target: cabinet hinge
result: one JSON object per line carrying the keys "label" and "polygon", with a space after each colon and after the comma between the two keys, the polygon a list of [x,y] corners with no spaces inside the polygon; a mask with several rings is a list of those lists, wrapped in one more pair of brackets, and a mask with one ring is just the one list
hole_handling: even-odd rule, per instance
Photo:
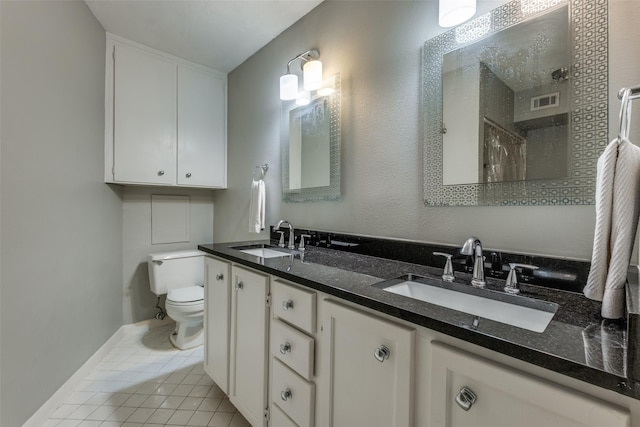
{"label": "cabinet hinge", "polygon": [[271,294],[268,294],[266,298],[266,306],[269,307],[271,306]]}
{"label": "cabinet hinge", "polygon": [[265,421],[269,421],[270,419],[270,412],[268,406],[264,411],[264,415]]}

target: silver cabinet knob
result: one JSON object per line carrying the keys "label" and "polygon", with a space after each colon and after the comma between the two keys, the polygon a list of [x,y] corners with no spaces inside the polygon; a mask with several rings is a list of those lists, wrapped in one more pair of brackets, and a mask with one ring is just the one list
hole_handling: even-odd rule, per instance
{"label": "silver cabinet knob", "polygon": [[224,279],[224,275],[222,274],[218,274],[215,276],[216,280],[220,281]]}
{"label": "silver cabinet knob", "polygon": [[471,407],[477,400],[477,396],[472,390],[467,387],[462,387],[455,398],[456,403],[464,410],[468,411]]}
{"label": "silver cabinet knob", "polygon": [[291,352],[291,346],[289,342],[286,342],[280,345],[280,351],[283,355],[287,353],[287,352]]}
{"label": "silver cabinet knob", "polygon": [[288,301],[283,301],[282,305],[282,309],[286,311],[290,309],[293,309],[294,305],[293,301],[291,300],[286,300]]}
{"label": "silver cabinet knob", "polygon": [[287,389],[281,392],[281,398],[283,401],[287,401],[287,400],[292,398],[292,394],[291,390],[287,388]]}
{"label": "silver cabinet knob", "polygon": [[190,178],[192,175],[190,172],[185,174],[186,178]]}
{"label": "silver cabinet knob", "polygon": [[162,170],[161,170],[157,172],[158,176],[162,176],[166,173]]}
{"label": "silver cabinet knob", "polygon": [[386,346],[382,345],[383,346],[377,347],[374,351],[374,357],[381,363],[388,359],[390,355],[390,351]]}
{"label": "silver cabinet knob", "polygon": [[236,290],[240,290],[243,289],[243,285],[244,286],[242,282],[241,281],[237,283],[236,282],[235,288]]}

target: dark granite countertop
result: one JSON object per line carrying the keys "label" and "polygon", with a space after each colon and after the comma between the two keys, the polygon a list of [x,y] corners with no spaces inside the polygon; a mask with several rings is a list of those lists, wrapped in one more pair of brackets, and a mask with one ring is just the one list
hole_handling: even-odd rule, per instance
{"label": "dark granite countertop", "polygon": [[[580,293],[520,283],[521,295],[559,304],[560,308],[544,332],[538,333],[482,318],[477,325],[472,325],[475,316],[387,292],[372,285],[387,279],[392,279],[408,273],[424,276],[440,277],[442,270],[430,266],[315,246],[307,247],[306,252],[290,251],[291,257],[265,258],[245,254],[232,247],[273,243],[268,241],[201,244],[199,250],[235,262],[386,314],[483,347],[636,399],[640,399],[640,382],[628,376],[635,369],[627,369],[627,322],[603,320],[600,316],[600,303],[587,299]],[[499,291],[504,287],[504,279],[487,278],[487,288]],[[470,283],[470,275],[456,271],[456,281]]]}

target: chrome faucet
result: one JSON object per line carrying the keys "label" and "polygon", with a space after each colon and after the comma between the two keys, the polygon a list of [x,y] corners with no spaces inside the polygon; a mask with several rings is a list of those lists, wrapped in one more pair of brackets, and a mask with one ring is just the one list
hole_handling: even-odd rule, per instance
{"label": "chrome faucet", "polygon": [[[287,225],[289,229],[289,241],[288,248],[291,249],[295,249],[294,243],[295,241],[295,237],[294,228],[292,224],[288,221],[286,220],[280,220],[275,227],[274,230],[279,230],[282,225]],[[278,246],[284,247],[284,242],[283,242]]]}
{"label": "chrome faucet", "polygon": [[484,270],[484,259],[482,247],[480,240],[476,237],[471,236],[466,240],[460,252],[462,255],[474,256],[473,276],[471,282],[472,286],[479,288],[484,288],[486,285]]}

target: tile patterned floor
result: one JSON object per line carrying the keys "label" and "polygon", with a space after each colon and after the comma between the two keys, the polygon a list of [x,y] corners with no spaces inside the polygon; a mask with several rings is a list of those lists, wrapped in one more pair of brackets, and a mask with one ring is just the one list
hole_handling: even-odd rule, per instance
{"label": "tile patterned floor", "polygon": [[141,332],[135,332],[126,336],[81,383],[47,421],[43,427],[109,427],[113,426],[132,427],[189,426],[236,427],[251,427],[219,388],[203,370],[203,347],[180,352],[171,346],[168,337],[175,326],[167,325]]}

